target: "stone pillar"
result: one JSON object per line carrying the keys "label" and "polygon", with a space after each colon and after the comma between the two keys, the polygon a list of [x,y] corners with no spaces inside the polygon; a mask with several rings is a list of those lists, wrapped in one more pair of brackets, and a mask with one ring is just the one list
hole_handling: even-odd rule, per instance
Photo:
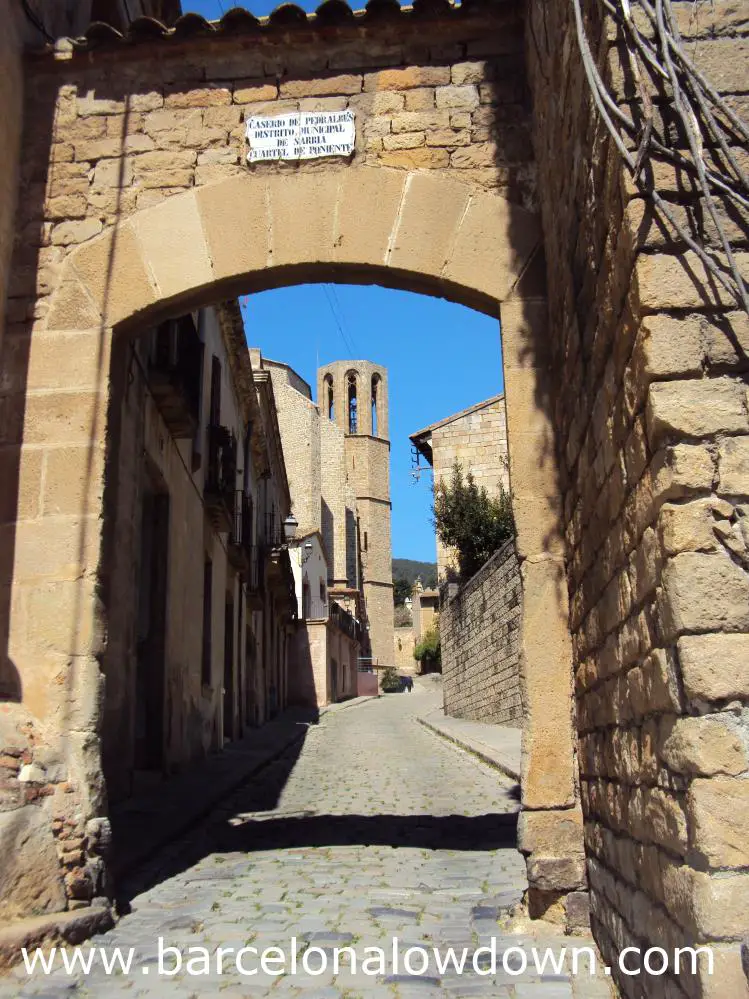
{"label": "stone pillar", "polygon": [[0,105],[4,110],[0,127],[0,237],[0,353],[2,349],[3,332],[5,323],[6,295],[10,273],[11,256],[14,234],[14,217],[16,205],[23,109],[23,86],[21,41],[16,19],[20,14],[20,7],[18,15],[12,9],[7,11],[0,40],[0,63],[3,67],[3,72],[0,76]]}
{"label": "stone pillar", "polygon": [[[16,692],[4,690],[5,704],[0,729],[0,748],[18,749],[25,764],[17,775],[22,786],[18,809],[9,818],[22,842],[25,828],[36,852],[30,884],[22,878],[2,901],[1,913],[8,916],[76,907],[104,893],[104,867],[100,849],[108,840],[106,822],[90,823],[106,810],[99,741],[103,685],[99,663],[105,642],[100,605],[99,564],[103,507],[106,409],[108,398],[110,331],[94,327],[86,330],[48,329],[7,335],[1,402],[6,418],[0,422],[3,465],[18,489],[17,512],[0,525],[0,555],[8,605],[7,653],[2,664],[4,689],[15,682]],[[11,856],[0,861],[0,881],[8,872]],[[23,813],[34,812],[32,831]]]}
{"label": "stone pillar", "polygon": [[573,729],[572,649],[569,630],[566,570],[560,524],[560,501],[551,400],[551,374],[547,350],[549,319],[545,298],[511,299],[502,306],[502,339],[511,487],[523,591],[523,610],[520,640],[524,715],[519,846],[527,858],[530,915],[565,923],[571,929],[585,921],[587,906],[582,820],[577,784]]}

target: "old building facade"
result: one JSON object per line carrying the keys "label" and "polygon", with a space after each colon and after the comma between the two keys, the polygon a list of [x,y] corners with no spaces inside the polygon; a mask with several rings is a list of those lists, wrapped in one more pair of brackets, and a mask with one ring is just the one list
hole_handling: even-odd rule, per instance
{"label": "old building facade", "polygon": [[289,549],[295,580],[299,615],[290,665],[289,687],[293,703],[318,708],[357,695],[358,664],[365,632],[361,622],[341,606],[331,595],[326,550],[320,533],[316,531],[297,540]]}
{"label": "old building facade", "polygon": [[394,634],[394,661],[400,672],[411,673],[418,672],[420,667],[413,654],[417,644],[424,634],[431,629],[438,627],[439,617],[439,590],[425,589],[418,576],[412,587],[410,596],[406,600],[404,606],[411,618],[408,623],[398,623],[396,611]]}
{"label": "old building facade", "polygon": [[[0,569],[4,719],[26,713],[40,735],[33,749],[59,754],[66,792],[35,805],[39,831],[68,821],[93,858],[107,805],[100,795],[102,712],[96,702],[74,737],[48,697],[55,682],[73,712],[83,703],[75,676],[96,672],[106,651],[107,612],[97,594],[105,472],[90,457],[105,447],[112,349],[128,333],[242,291],[339,276],[443,295],[501,318],[510,469],[523,593],[520,651],[524,700],[521,847],[527,855],[531,912],[575,922],[582,917],[589,887],[594,931],[607,959],[624,946],[713,942],[721,974],[658,978],[642,987],[651,995],[724,996],[747,992],[741,957],[749,892],[744,831],[749,803],[747,754],[734,726],[746,714],[749,586],[742,526],[749,500],[745,314],[695,250],[654,214],[644,186],[649,177],[721,264],[725,250],[702,215],[701,190],[691,171],[672,166],[684,138],[669,130],[670,158],[650,149],[635,181],[592,98],[572,4],[511,1],[493,4],[419,5],[380,17],[382,4],[352,18],[338,3],[309,21],[283,7],[261,24],[237,12],[203,32],[133,25],[129,44],[64,43],[27,61],[17,243],[8,288],[0,412],[2,479],[13,498],[4,504]],[[296,109],[302,104],[355,109],[358,135],[351,159],[301,165],[245,164],[244,115]],[[746,21],[742,4],[671,4],[690,60],[736,108],[746,84]],[[592,1],[582,3],[583,27],[622,113],[642,119],[642,92],[632,85],[626,30]],[[85,495],[66,518],[50,514],[44,468],[64,448],[71,477],[87,474]],[[58,597],[36,648],[29,610],[50,585]],[[747,268],[746,223],[728,215],[738,269]],[[705,725],[725,739],[726,759],[701,754]],[[674,107],[668,85],[644,70],[661,107]],[[46,545],[45,579],[32,566],[34,545]],[[635,995],[631,980],[618,976],[624,994]],[[656,114],[650,127],[669,129]]]}
{"label": "old building facade", "polygon": [[[440,482],[449,482],[455,463],[459,464],[464,473],[471,472],[478,486],[486,488],[489,495],[497,497],[500,485],[509,488],[509,469],[506,420],[504,396],[500,394],[441,420],[411,435],[410,439],[418,454],[424,457],[433,470],[433,481],[436,490]],[[455,554],[445,547],[437,537],[438,582],[444,581],[449,572],[457,569]]]}
{"label": "old building facade", "polygon": [[[100,600],[108,607],[107,642],[98,679],[81,664],[74,679],[79,707],[69,721],[71,739],[85,723],[85,712],[102,705],[100,793],[111,808],[152,787],[273,717],[290,702],[288,659],[293,652],[297,607],[292,570],[281,525],[290,512],[290,499],[270,382],[255,381],[236,300],[188,313],[120,341],[114,352],[107,449],[90,455],[93,469],[106,461],[107,473],[104,489]],[[6,851],[0,870],[5,918],[57,906],[85,904],[108,891],[102,859],[94,855],[86,864],[64,825],[39,859],[47,865],[25,874],[18,851]],[[29,790],[55,787],[63,762],[47,748],[33,753],[33,771],[22,772],[28,749],[15,758],[16,771],[5,791],[4,834],[24,842],[40,810],[24,802]],[[69,453],[60,454],[50,464],[49,514],[64,517],[80,497],[86,480],[68,476]],[[4,741],[21,746],[38,738],[31,715],[24,713],[2,719]],[[44,601],[54,608],[59,596],[52,585]],[[50,862],[55,853],[66,858],[61,866]],[[43,627],[34,627],[39,641],[45,641]]]}
{"label": "old building facade", "polygon": [[104,665],[105,719],[102,749],[108,798],[113,803],[135,791],[141,770],[156,777],[175,772],[277,714],[288,701],[288,656],[297,608],[282,524],[290,512],[290,497],[270,386],[255,379],[245,347],[243,323],[235,300],[169,321],[123,345],[113,392],[108,490],[107,571],[102,574],[106,602],[112,607]]}

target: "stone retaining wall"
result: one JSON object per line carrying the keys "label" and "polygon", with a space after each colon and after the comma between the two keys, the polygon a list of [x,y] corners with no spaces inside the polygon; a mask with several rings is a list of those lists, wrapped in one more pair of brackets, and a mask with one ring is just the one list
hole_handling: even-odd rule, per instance
{"label": "stone retaining wall", "polygon": [[[558,373],[555,412],[576,676],[579,760],[593,928],[609,965],[624,946],[683,946],[716,941],[714,976],[686,974],[641,979],[615,974],[624,996],[746,997],[749,991],[741,965],[740,938],[749,932],[749,603],[749,411],[747,404],[749,321],[735,308],[634,187],[594,107],[579,56],[572,5],[533,0],[529,5],[528,58],[535,110],[535,139],[546,244],[550,314],[556,318],[549,367]],[[746,120],[747,96],[747,3],[673,3],[687,54]],[[595,3],[585,3],[585,20],[592,48],[621,102],[635,115],[641,112],[624,66],[620,35]],[[715,251],[716,237],[690,180],[662,161],[648,165],[676,214]],[[749,262],[747,216],[720,207],[746,278]],[[646,74],[657,116],[672,113],[667,100]],[[674,149],[686,146],[674,119],[668,135]]]}
{"label": "stone retaining wall", "polygon": [[522,585],[514,540],[510,540],[490,558],[478,572],[456,592],[450,592],[454,584],[444,584],[440,614],[440,632],[445,713],[452,716],[507,725],[520,725],[523,713],[520,668],[519,627],[522,611]]}

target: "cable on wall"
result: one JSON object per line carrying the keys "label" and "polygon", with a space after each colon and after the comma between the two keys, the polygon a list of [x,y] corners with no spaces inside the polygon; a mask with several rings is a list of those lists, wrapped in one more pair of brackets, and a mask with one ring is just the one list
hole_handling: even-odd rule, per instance
{"label": "cable on wall", "polygon": [[35,29],[42,34],[47,42],[54,42],[54,38],[47,30],[41,18],[31,7],[28,0],[20,0],[21,6],[25,16]]}
{"label": "cable on wall", "polygon": [[[731,204],[744,211],[749,210],[749,181],[735,153],[735,147],[749,148],[749,127],[688,57],[677,23],[671,0],[597,0],[601,7],[619,26],[627,66],[639,98],[639,113],[635,119],[622,107],[604,81],[592,53],[585,28],[581,0],[572,0],[578,41],[586,75],[597,110],[639,190],[682,241],[696,254],[710,274],[727,290],[740,308],[749,313],[749,294],[718,206]],[[668,162],[689,176],[716,232],[722,256],[688,231],[656,186],[651,166],[654,159]],[[665,97],[675,112],[677,131],[687,139],[684,153],[670,144],[665,123],[653,110],[653,83],[658,97]],[[632,11],[634,7],[643,12],[639,17]]]}

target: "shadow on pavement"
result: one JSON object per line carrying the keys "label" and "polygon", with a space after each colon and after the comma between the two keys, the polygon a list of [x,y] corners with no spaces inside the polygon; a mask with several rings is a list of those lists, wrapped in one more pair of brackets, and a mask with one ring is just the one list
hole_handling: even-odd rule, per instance
{"label": "shadow on pavement", "polygon": [[299,756],[302,744],[297,744],[282,754],[231,795],[230,800],[214,809],[209,818],[181,839],[152,856],[151,860],[120,880],[117,886],[117,907],[121,914],[129,911],[129,903],[138,894],[161,882],[184,872],[209,855],[216,853],[252,853],[271,850],[360,845],[459,851],[487,851],[502,848],[516,849],[517,840],[517,813],[493,813],[470,817],[462,815],[421,815],[297,814],[285,815],[272,812]]}

